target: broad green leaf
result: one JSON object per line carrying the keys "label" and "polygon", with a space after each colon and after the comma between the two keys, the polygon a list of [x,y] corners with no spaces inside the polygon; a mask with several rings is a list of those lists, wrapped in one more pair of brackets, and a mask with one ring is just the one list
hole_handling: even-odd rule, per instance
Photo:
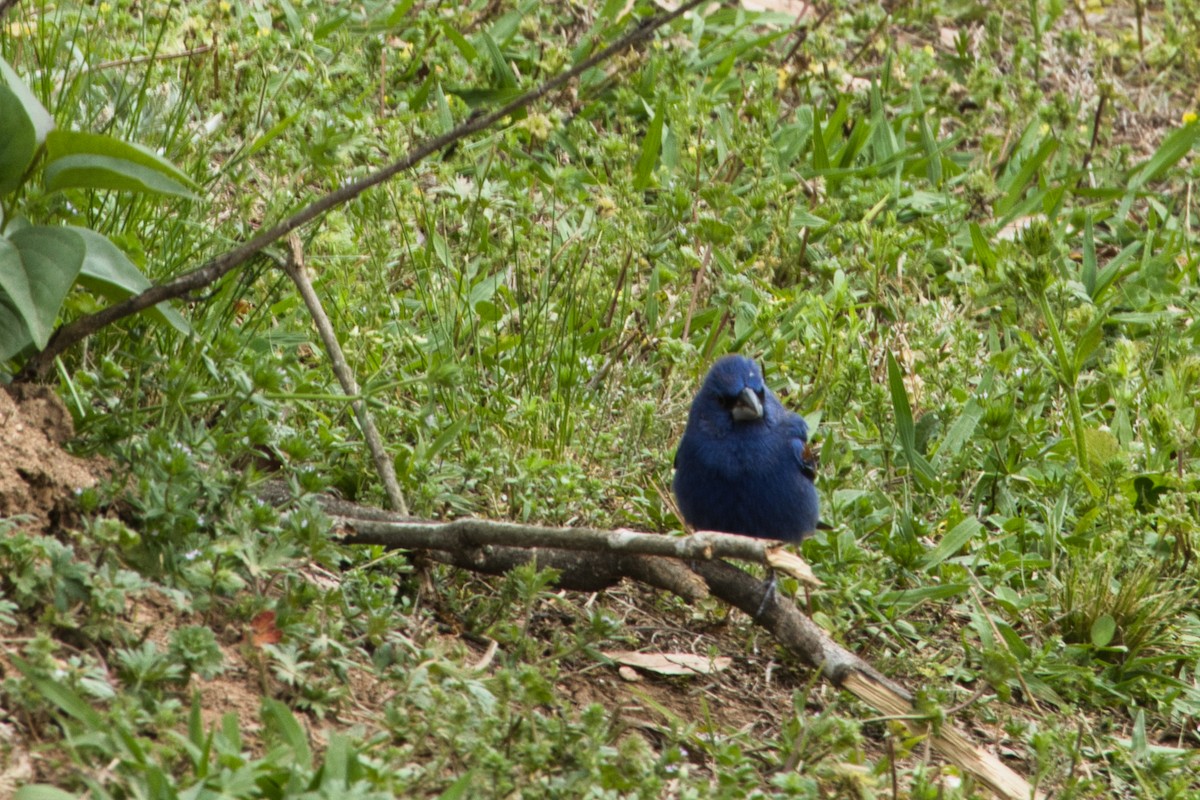
{"label": "broad green leaf", "polygon": [[458,438],[461,433],[470,421],[467,417],[462,417],[452,423],[443,431],[439,435],[427,449],[424,455],[425,459],[430,462],[434,461],[439,453]]}
{"label": "broad green leaf", "polygon": [[350,775],[356,760],[356,756],[350,741],[344,734],[332,733],[328,739],[320,772],[320,781],[319,785],[322,789],[345,792],[349,787]]}
{"label": "broad green leaf", "polygon": [[45,141],[49,132],[55,128],[53,118],[4,58],[0,57],[0,83],[5,84],[20,101],[27,117],[32,122],[35,132],[35,141],[39,145]]}
{"label": "broad green leaf", "polygon": [[82,723],[91,730],[103,730],[109,727],[103,716],[71,688],[61,683],[38,676],[32,666],[17,656],[10,656],[11,662],[37,690],[39,694],[67,715]]}
{"label": "broad green leaf", "polygon": [[940,564],[961,550],[983,527],[979,521],[973,517],[969,517],[963,520],[944,536],[934,549],[928,552],[922,560],[920,565],[922,569],[928,570]]}
{"label": "broad green leaf", "polygon": [[[67,227],[80,236],[85,246],[85,256],[77,281],[85,288],[113,302],[118,302],[149,289],[152,284],[122,251],[105,236],[86,228],[71,226]],[[181,333],[190,333],[191,329],[186,319],[167,302],[162,302],[144,312],[148,315],[172,326]]]}
{"label": "broad green leaf", "polygon": [[57,191],[71,188],[154,193],[191,199],[196,197],[187,186],[158,170],[123,158],[93,154],[75,154],[62,157],[45,166],[44,181],[47,191]]}
{"label": "broad green leaf", "polygon": [[1004,195],[994,206],[996,216],[1000,217],[1012,209],[1033,180],[1037,172],[1051,155],[1056,151],[1059,145],[1059,140],[1052,136],[1047,136],[1041,143],[1036,151],[1022,163],[1017,171],[1000,183],[1000,188],[1005,191]]}
{"label": "broad green leaf", "polygon": [[1114,619],[1111,615],[1105,614],[1097,618],[1090,627],[1090,637],[1092,644],[1098,647],[1105,647],[1109,645],[1115,636],[1116,628],[1116,624]]}
{"label": "broad green leaf", "polygon": [[15,303],[4,294],[0,292],[0,362],[6,361],[21,353],[27,348],[32,347],[33,341],[28,327],[25,323]]}
{"label": "broad green leaf", "polygon": [[25,786],[17,790],[13,796],[13,800],[76,800],[77,795],[62,790],[50,785],[40,784],[34,784]]}
{"label": "broad green leaf", "polygon": [[1097,276],[1098,269],[1092,216],[1088,214],[1085,219],[1082,254],[1081,272],[1080,276],[1081,282],[1087,291],[1089,296],[1094,300],[1096,296]]}
{"label": "broad green leaf", "polygon": [[943,439],[935,456],[935,464],[942,465],[947,458],[957,456],[966,442],[970,440],[983,414],[983,408],[973,397],[964,407],[960,415],[950,427]]}
{"label": "broad green leaf", "polygon": [[8,193],[20,185],[26,169],[32,161],[37,147],[35,128],[16,94],[6,86],[0,86],[0,194]]}
{"label": "broad green leaf", "polygon": [[856,159],[871,134],[871,125],[861,121],[855,121],[850,133],[842,147],[835,156],[831,156],[831,160],[840,168],[847,169],[853,168]]}
{"label": "broad green leaf", "polygon": [[186,739],[198,757],[194,759],[193,766],[198,771],[206,771],[208,759],[213,740],[213,732],[206,731],[201,711],[201,699],[198,691],[194,691],[188,719],[188,734]]}
{"label": "broad green leaf", "polygon": [[812,114],[810,108],[801,108],[796,111],[797,123],[784,126],[777,130],[772,138],[779,157],[777,165],[780,170],[786,170],[807,148],[812,132]]}
{"label": "broad green leaf", "polygon": [[1126,268],[1126,262],[1130,261],[1142,248],[1144,242],[1134,241],[1128,245],[1101,269],[1098,275],[1096,287],[1093,296],[1093,302],[1098,302],[1109,287],[1115,283],[1117,279],[1137,269],[1137,264],[1131,264]]}
{"label": "broad green leaf", "polygon": [[401,0],[392,10],[384,22],[384,28],[389,29],[398,25],[405,19],[415,2],[415,0]]}
{"label": "broad green leaf", "polygon": [[76,131],[59,130],[50,133],[46,139],[47,155],[47,167],[68,156],[87,155],[103,156],[130,162],[160,173],[175,182],[191,188],[197,188],[191,178],[167,160],[144,146],[123,141],[107,135]]}
{"label": "broad green leaf", "polygon": [[1145,726],[1145,722],[1144,709],[1139,708],[1135,717],[1130,743],[1131,755],[1134,761],[1137,762],[1144,760],[1149,750]]}
{"label": "broad green leaf", "polygon": [[813,214],[803,207],[797,206],[793,210],[791,215],[790,224],[792,228],[814,228],[821,229],[825,228],[829,225],[828,221]]}
{"label": "broad green leaf", "polygon": [[478,59],[478,52],[474,46],[453,26],[447,22],[444,22],[441,27],[444,34],[447,38],[456,48],[466,61],[473,62]]}
{"label": "broad green leaf", "polygon": [[871,129],[870,138],[874,158],[876,162],[891,159],[899,148],[897,141],[891,126],[887,124],[885,112],[885,105],[881,97],[879,83],[872,79],[870,91],[871,119],[870,125]]}
{"label": "broad green leaf", "polygon": [[660,103],[656,110],[647,132],[635,170],[634,187],[638,192],[647,188],[656,165],[661,147],[665,112],[665,104]]}
{"label": "broad green leaf", "polygon": [[6,360],[22,350],[34,340],[30,331],[36,321],[35,307],[24,263],[17,247],[5,238],[0,238],[0,360]]}
{"label": "broad green leaf", "polygon": [[902,443],[908,450],[915,446],[915,429],[913,417],[910,405],[899,366],[893,354],[889,352],[887,362],[889,382],[889,387],[892,397],[895,421]]}
{"label": "broad green leaf", "polygon": [[[62,304],[82,265],[85,247],[79,236],[69,229],[59,227],[33,226],[13,233],[0,248],[0,287],[28,330],[33,344],[40,349],[45,347]],[[6,359],[24,347],[25,343],[6,341],[0,344],[0,354]],[[4,324],[5,332],[11,332],[12,324]]]}
{"label": "broad green leaf", "polygon": [[970,237],[977,261],[989,274],[995,270],[996,262],[996,255],[980,226],[972,220],[969,224]]}
{"label": "broad green leaf", "polygon": [[927,485],[935,483],[933,468],[916,448],[915,427],[912,412],[899,366],[894,356],[888,352],[888,371],[889,387],[897,429],[908,463],[918,480]]}
{"label": "broad green leaf", "polygon": [[487,53],[493,75],[501,87],[510,89],[519,86],[516,76],[508,62],[503,55],[497,43],[486,31],[480,34],[484,48]]}
{"label": "broad green leaf", "polygon": [[1096,318],[1079,336],[1075,344],[1074,357],[1074,366],[1077,374],[1081,372],[1088,361],[1103,341],[1103,327],[1107,320],[1103,315],[1098,313]]}
{"label": "broad green leaf", "polygon": [[618,12],[622,20],[628,16],[633,7],[627,0],[605,0],[601,10],[598,15],[598,19],[604,21],[607,25],[618,21]]}
{"label": "broad green leaf", "polygon": [[446,789],[438,798],[438,800],[462,800],[462,798],[471,796],[473,785],[475,782],[475,774],[473,770],[463,775]]}
{"label": "broad green leaf", "polygon": [[921,145],[928,161],[927,170],[927,178],[933,186],[940,187],[943,179],[942,159],[938,145],[928,121],[926,113],[921,113],[918,117],[918,121]]}
{"label": "broad green leaf", "polygon": [[437,118],[442,133],[449,132],[454,126],[454,118],[444,92],[440,83],[434,85],[434,92],[436,104]]}
{"label": "broad green leaf", "polygon": [[1082,431],[1087,454],[1089,470],[1093,478],[1099,479],[1105,474],[1108,463],[1120,454],[1120,447],[1115,437],[1107,431],[1094,427],[1088,426]]}
{"label": "broad green leaf", "polygon": [[956,583],[921,587],[910,589],[886,592],[879,596],[879,604],[884,607],[894,606],[901,610],[908,609],[922,602],[946,599],[963,594],[968,591],[971,585],[964,583]]}
{"label": "broad green leaf", "polygon": [[530,0],[524,0],[517,8],[499,16],[486,32],[498,45],[503,46],[510,42],[516,34],[525,20],[526,15],[534,3]]}
{"label": "broad green leaf", "polygon": [[814,170],[820,171],[829,170],[831,165],[828,153],[824,131],[829,126],[823,126],[819,107],[813,106],[813,151],[812,166]]}
{"label": "broad green leaf", "polygon": [[1192,123],[1177,129],[1168,134],[1155,152],[1137,171],[1130,180],[1130,190],[1135,191],[1141,188],[1148,182],[1157,178],[1187,155],[1200,136],[1200,124]]}
{"label": "broad green leaf", "polygon": [[[849,117],[851,98],[843,95],[839,100],[838,104],[823,126],[823,136],[828,151],[832,154],[835,144]],[[831,163],[835,160],[831,158]]]}
{"label": "broad green leaf", "polygon": [[249,158],[255,154],[280,135],[291,126],[300,115],[299,111],[283,118],[277,122],[269,129],[255,140],[247,150],[243,158]]}
{"label": "broad green leaf", "polygon": [[1010,653],[1017,658],[1018,661],[1026,661],[1031,655],[1030,648],[1012,628],[1011,626],[1000,620],[993,620]]}
{"label": "broad green leaf", "polygon": [[263,720],[267,727],[274,731],[292,752],[297,765],[306,769],[312,768],[312,757],[307,735],[291,710],[282,702],[266,697],[263,701],[262,714]]}

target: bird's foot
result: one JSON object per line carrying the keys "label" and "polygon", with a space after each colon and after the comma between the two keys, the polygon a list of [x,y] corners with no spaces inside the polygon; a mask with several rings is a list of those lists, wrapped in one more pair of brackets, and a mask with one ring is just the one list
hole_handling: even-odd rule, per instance
{"label": "bird's foot", "polygon": [[777,580],[776,573],[772,570],[769,577],[764,586],[764,594],[759,606],[754,616],[754,620],[758,621],[770,603],[776,598],[777,590]]}

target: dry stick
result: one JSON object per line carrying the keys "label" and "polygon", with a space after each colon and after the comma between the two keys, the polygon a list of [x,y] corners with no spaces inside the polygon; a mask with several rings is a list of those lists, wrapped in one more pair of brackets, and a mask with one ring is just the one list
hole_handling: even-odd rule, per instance
{"label": "dry stick", "polygon": [[298,236],[294,232],[288,236],[289,256],[283,268],[296,285],[307,307],[322,340],[334,371],[345,393],[353,399],[351,403],[380,477],[385,489],[390,507],[401,515],[408,515],[408,509],[395,475],[393,463],[385,448],[366,403],[360,396],[360,388],[344,356],[334,330],[308,275],[304,262],[302,247]]}
{"label": "dry stick", "polygon": [[[392,548],[426,549],[431,559],[479,572],[497,575],[529,562],[560,571],[558,584],[564,588],[598,592],[626,577],[694,599],[702,595],[685,575],[695,571],[711,594],[751,615],[781,643],[838,687],[848,690],[880,712],[899,718],[916,731],[928,735],[933,748],[1006,800],[1041,798],[1027,781],[990,753],[975,746],[965,734],[948,721],[935,728],[915,710],[912,694],[836,643],[792,603],[777,598],[758,614],[764,590],[762,581],[723,561],[703,559],[725,547],[754,556],[753,540],[725,535],[702,534],[680,538],[623,531],[566,528],[560,529],[468,519],[444,523],[405,520],[340,501],[324,502],[325,509],[353,532],[344,538],[344,543],[382,545]],[[661,556],[678,550],[691,565],[691,571],[681,561]]]}
{"label": "dry stick", "polygon": [[94,72],[152,62],[175,60],[205,54],[213,50],[215,45],[209,44],[187,50],[173,53],[137,56],[113,61],[103,62],[93,67],[88,68],[84,70]]}
{"label": "dry stick", "polygon": [[353,543],[399,546],[416,549],[469,550],[493,546],[505,546],[523,548],[554,548],[563,550],[595,552],[601,551],[673,558],[686,561],[733,558],[767,565],[784,572],[811,586],[821,586],[806,563],[783,550],[780,542],[711,531],[701,531],[684,537],[674,537],[628,530],[613,531],[589,528],[560,528],[468,518],[445,522],[428,522],[419,520],[365,519],[348,516],[340,519],[353,530]]}
{"label": "dry stick", "polygon": [[[108,325],[166,300],[181,297],[215,282],[265,248],[305,224],[410,168],[428,156],[490,126],[541,98],[588,70],[644,39],[659,28],[708,0],[689,0],[671,12],[655,17],[569,70],[545,81],[533,89],[492,112],[472,117],[447,133],[429,140],[409,151],[406,156],[363,178],[345,184],[239,246],[213,259],[203,266],[95,313],[80,318],[56,330],[45,349],[31,357],[17,376],[18,381],[29,381],[43,374],[64,350]],[[0,0],[0,10],[4,9],[6,0]]]}

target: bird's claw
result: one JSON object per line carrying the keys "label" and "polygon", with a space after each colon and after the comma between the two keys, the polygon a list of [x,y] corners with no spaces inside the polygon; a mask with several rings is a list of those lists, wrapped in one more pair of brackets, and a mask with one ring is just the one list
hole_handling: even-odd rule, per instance
{"label": "bird's claw", "polygon": [[760,618],[772,600],[776,598],[777,577],[775,572],[771,571],[770,576],[765,583],[765,588],[762,600],[753,618],[757,622]]}

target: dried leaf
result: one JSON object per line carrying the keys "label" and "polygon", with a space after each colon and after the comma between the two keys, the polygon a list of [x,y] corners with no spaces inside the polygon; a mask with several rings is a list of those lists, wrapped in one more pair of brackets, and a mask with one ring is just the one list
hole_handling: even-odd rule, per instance
{"label": "dried leaf", "polygon": [[272,610],[265,610],[256,615],[251,621],[247,639],[253,646],[261,647],[267,644],[275,644],[281,641],[282,633],[276,626],[276,613]]}
{"label": "dried leaf", "polygon": [[639,673],[631,667],[627,666],[621,666],[618,670],[618,675],[627,682],[640,682],[642,679]]}
{"label": "dried leaf", "polygon": [[741,6],[752,11],[768,11],[784,13],[797,18],[801,18],[815,15],[815,7],[804,0],[742,0]]}
{"label": "dried leaf", "polygon": [[726,669],[732,664],[732,659],[724,656],[712,658],[707,656],[688,653],[646,653],[630,651],[611,651],[603,653],[605,656],[623,665],[644,670],[658,674],[675,676],[682,675],[709,674]]}
{"label": "dried leaf", "polygon": [[768,549],[766,553],[769,566],[774,569],[792,577],[811,588],[817,588],[823,586],[822,582],[817,578],[812,569],[803,559],[779,545]]}

